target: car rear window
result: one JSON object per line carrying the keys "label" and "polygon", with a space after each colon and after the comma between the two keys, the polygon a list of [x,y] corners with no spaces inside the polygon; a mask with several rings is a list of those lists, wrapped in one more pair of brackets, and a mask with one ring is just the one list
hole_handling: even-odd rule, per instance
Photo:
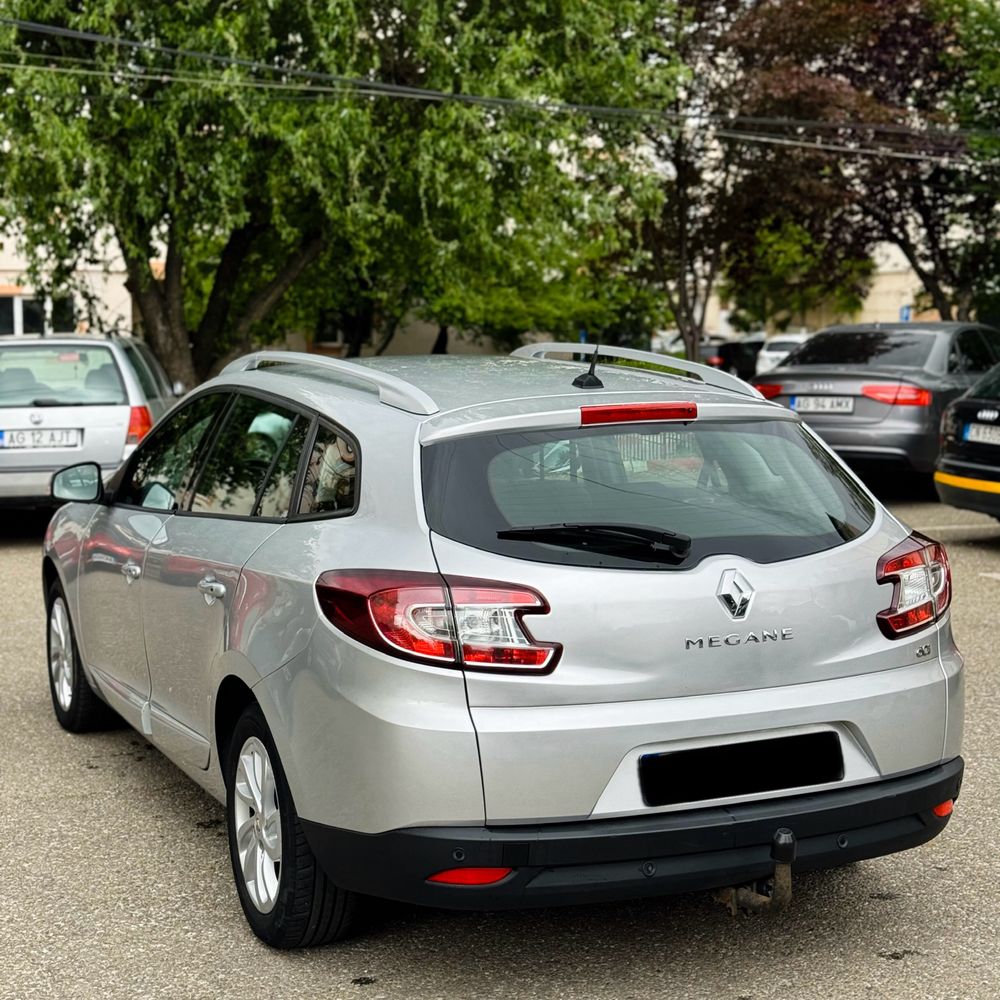
{"label": "car rear window", "polygon": [[991,400],[1000,400],[1000,364],[990,370],[969,389],[967,396],[974,399]]}
{"label": "car rear window", "polygon": [[0,407],[10,407],[74,405],[81,406],[125,404],[126,400],[125,390],[112,352],[107,347],[52,345],[12,346],[2,345],[0,349]]}
{"label": "car rear window", "polygon": [[796,349],[784,360],[783,365],[868,365],[923,368],[926,364],[935,341],[935,334],[926,331],[871,330],[818,333]]}
{"label": "car rear window", "polygon": [[[602,567],[670,570],[690,568],[712,554],[735,554],[766,564],[830,549],[867,531],[874,517],[874,503],[853,479],[799,423],[767,419],[752,421],[703,421],[684,426],[638,425],[478,435],[425,446],[422,457],[425,509],[432,530],[451,539],[491,552],[534,561]],[[683,559],[653,557],[634,546],[596,548],[562,542],[498,538],[498,533],[518,528],[568,524],[626,525],[670,531],[690,537],[690,551]]]}
{"label": "car rear window", "polygon": [[803,342],[792,340],[786,340],[775,339],[765,345],[767,351],[792,351]]}

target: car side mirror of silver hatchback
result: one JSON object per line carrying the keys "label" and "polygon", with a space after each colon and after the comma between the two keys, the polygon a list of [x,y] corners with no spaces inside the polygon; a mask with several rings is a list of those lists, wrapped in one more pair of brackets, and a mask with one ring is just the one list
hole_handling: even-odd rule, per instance
{"label": "car side mirror of silver hatchback", "polygon": [[186,384],[180,380],[173,381],[172,392],[175,397],[180,397],[186,394],[187,390]]}
{"label": "car side mirror of silver hatchback", "polygon": [[61,501],[95,502],[103,495],[103,485],[100,466],[95,463],[83,463],[60,470],[52,477],[51,492],[53,499]]}

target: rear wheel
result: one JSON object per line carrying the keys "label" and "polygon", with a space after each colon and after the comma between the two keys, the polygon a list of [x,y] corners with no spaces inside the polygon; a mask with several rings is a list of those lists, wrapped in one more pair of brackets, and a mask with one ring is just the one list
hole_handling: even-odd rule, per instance
{"label": "rear wheel", "polygon": [[321,870],[302,831],[278,755],[264,717],[256,704],[245,709],[234,730],[226,760],[227,800],[227,821],[232,868],[241,904],[252,931],[269,946],[287,949],[328,943],[346,937],[353,925],[356,907],[356,895],[333,885]]}
{"label": "rear wheel", "polygon": [[117,727],[122,720],[93,690],[82,669],[65,596],[60,583],[54,582],[48,592],[48,671],[50,691],[55,714],[60,725],[69,732],[79,733]]}

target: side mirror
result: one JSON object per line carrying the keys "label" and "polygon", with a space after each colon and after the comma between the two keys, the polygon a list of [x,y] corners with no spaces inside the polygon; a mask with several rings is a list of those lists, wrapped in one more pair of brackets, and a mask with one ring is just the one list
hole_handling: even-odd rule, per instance
{"label": "side mirror", "polygon": [[103,493],[103,485],[100,466],[95,463],[83,463],[60,470],[52,477],[51,494],[54,499],[62,501],[95,502],[100,499]]}
{"label": "side mirror", "polygon": [[172,392],[175,397],[180,397],[186,394],[187,390],[185,383],[179,380],[175,380],[172,386]]}

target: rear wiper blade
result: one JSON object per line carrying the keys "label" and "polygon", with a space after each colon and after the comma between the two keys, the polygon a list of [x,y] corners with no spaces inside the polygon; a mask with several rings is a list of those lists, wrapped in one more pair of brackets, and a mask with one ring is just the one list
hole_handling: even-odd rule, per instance
{"label": "rear wiper blade", "polygon": [[542,541],[549,541],[572,546],[600,549],[616,547],[645,550],[648,554],[681,560],[689,554],[692,540],[690,536],[669,530],[640,525],[598,522],[564,522],[509,528],[497,532],[498,539]]}
{"label": "rear wiper blade", "polygon": [[50,397],[41,397],[32,400],[30,405],[38,408],[49,407],[77,407],[123,405],[112,401],[101,400],[95,401],[68,401]]}

